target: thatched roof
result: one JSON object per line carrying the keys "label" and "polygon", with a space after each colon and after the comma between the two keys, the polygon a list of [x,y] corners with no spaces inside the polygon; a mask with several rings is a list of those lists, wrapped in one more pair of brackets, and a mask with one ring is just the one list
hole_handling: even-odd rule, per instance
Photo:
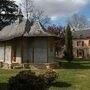
{"label": "thatched roof", "polygon": [[35,21],[32,23],[31,24],[29,20],[24,20],[20,23],[16,22],[16,23],[9,25],[4,28],[0,31],[0,41],[2,41],[14,39],[14,38],[23,36],[24,37],[36,37],[43,36],[41,37],[46,36],[55,36],[53,35],[52,35],[44,30],[44,28],[41,24],[40,22],[36,21]]}
{"label": "thatched roof", "polygon": [[73,34],[73,39],[83,39],[90,38],[90,29],[85,29],[87,30],[81,30],[75,31],[71,34]]}

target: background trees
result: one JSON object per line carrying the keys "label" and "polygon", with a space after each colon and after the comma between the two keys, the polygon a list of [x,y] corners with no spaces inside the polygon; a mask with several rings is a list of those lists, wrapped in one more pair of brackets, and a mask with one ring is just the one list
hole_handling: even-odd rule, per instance
{"label": "background trees", "polygon": [[22,9],[25,17],[31,21],[34,20],[38,20],[39,21],[44,25],[48,23],[49,23],[50,18],[49,17],[45,15],[44,10],[40,9],[39,9],[34,5],[34,1],[32,0],[22,0],[22,4],[21,2],[20,6]]}
{"label": "background trees", "polygon": [[88,21],[86,17],[84,16],[82,16],[76,14],[72,15],[72,16],[68,21],[69,25],[73,28],[76,29],[80,29],[88,27]]}
{"label": "background trees", "polygon": [[68,59],[68,62],[71,62],[73,58],[73,53],[72,40],[72,34],[70,26],[68,25],[66,29],[65,36],[65,48],[66,46],[65,51],[65,55],[67,61]]}
{"label": "background trees", "polygon": [[16,20],[17,15],[18,7],[15,3],[14,1],[8,0],[0,0],[0,29],[1,29],[7,25],[11,24],[12,23]]}
{"label": "background trees", "polygon": [[[63,48],[65,44],[65,27],[62,27],[62,26],[56,26],[56,25],[49,26],[47,30],[49,33],[55,34],[57,37],[55,41],[55,50],[58,56],[60,51],[60,54],[63,54],[62,50],[63,51]],[[61,52],[62,52],[62,53]]]}

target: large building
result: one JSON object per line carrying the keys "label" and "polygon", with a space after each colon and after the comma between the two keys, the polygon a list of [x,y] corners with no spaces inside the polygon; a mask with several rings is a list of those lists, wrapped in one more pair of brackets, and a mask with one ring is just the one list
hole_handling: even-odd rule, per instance
{"label": "large building", "polygon": [[19,21],[21,19],[18,19],[17,22],[8,26],[7,26],[0,31],[0,63],[1,61],[4,65],[7,64],[18,63],[20,64],[29,63],[27,64],[34,63],[38,64],[43,63],[53,63],[54,61],[55,53],[55,49],[54,45],[55,45],[54,43],[55,35],[51,35],[50,33],[46,32],[44,27],[43,27],[39,21],[35,21],[31,22],[29,20],[25,20]]}
{"label": "large building", "polygon": [[90,29],[86,29],[88,30],[82,30],[74,31],[73,34],[73,50],[74,58],[88,58],[86,59],[90,58]]}

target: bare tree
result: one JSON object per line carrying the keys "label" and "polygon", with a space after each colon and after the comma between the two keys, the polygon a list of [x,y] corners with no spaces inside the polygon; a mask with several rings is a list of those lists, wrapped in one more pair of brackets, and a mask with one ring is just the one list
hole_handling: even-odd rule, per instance
{"label": "bare tree", "polygon": [[31,21],[34,20],[38,20],[44,25],[48,23],[50,19],[49,17],[45,15],[43,10],[39,9],[38,10],[36,6],[35,8],[34,1],[32,0],[22,0],[22,4],[21,2],[20,6],[22,9],[25,17]]}
{"label": "bare tree", "polygon": [[74,14],[68,21],[69,25],[73,28],[75,29],[75,28],[79,29],[86,28],[88,24],[88,21],[86,17],[84,16],[80,16],[76,14]]}
{"label": "bare tree", "polygon": [[65,27],[53,25],[52,26],[48,26],[48,27],[47,31],[52,34],[55,34],[57,37],[55,41],[55,50],[57,54],[58,57],[60,52],[61,55],[63,50],[64,50],[65,40]]}

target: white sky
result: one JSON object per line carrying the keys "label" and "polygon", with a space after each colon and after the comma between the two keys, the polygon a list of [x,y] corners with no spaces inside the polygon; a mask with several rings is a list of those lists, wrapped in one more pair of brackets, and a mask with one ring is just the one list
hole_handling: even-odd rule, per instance
{"label": "white sky", "polygon": [[[34,0],[35,4],[36,7],[44,10],[47,16],[48,14],[49,18],[50,16],[52,20],[54,20],[58,18],[69,16],[77,12],[81,9],[86,5],[89,3],[90,3],[90,0]],[[20,3],[20,0],[14,0],[18,3]]]}

